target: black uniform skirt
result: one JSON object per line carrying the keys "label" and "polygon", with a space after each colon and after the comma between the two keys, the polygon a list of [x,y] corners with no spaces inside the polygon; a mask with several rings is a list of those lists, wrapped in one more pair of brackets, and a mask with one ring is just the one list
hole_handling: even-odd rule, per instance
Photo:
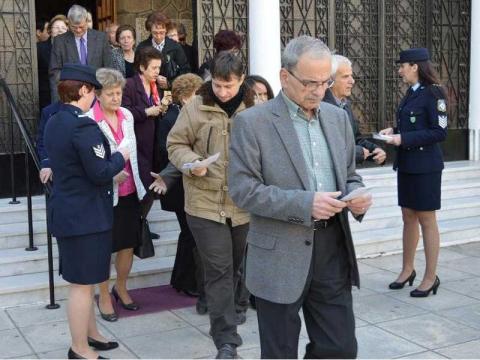
{"label": "black uniform skirt", "polygon": [[84,285],[91,285],[100,283],[109,279],[112,242],[112,233],[111,230],[103,232],[85,235],[66,237],[58,237],[57,241],[59,252],[59,272],[66,282]]}
{"label": "black uniform skirt", "polygon": [[398,184],[398,202],[399,206],[419,211],[433,211],[441,208],[441,183],[442,171],[433,173],[417,174],[413,174],[398,172],[397,178]]}
{"label": "black uniform skirt", "polygon": [[137,192],[126,196],[120,197],[118,203],[114,208],[113,235],[113,241],[112,252],[116,252],[125,249],[134,248],[139,245],[140,219],[141,211],[140,202],[137,197]]}

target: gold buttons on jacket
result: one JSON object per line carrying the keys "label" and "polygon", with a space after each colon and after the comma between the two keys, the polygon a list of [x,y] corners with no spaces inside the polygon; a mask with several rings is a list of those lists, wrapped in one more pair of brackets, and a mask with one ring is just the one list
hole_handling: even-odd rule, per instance
{"label": "gold buttons on jacket", "polygon": [[227,214],[223,211],[221,211],[220,214],[221,217],[225,217],[226,215]]}
{"label": "gold buttons on jacket", "polygon": [[224,191],[228,191],[228,186],[223,186],[222,189]]}
{"label": "gold buttons on jacket", "polygon": [[223,136],[225,136],[229,133],[228,132],[227,130],[222,130],[222,132],[221,132]]}

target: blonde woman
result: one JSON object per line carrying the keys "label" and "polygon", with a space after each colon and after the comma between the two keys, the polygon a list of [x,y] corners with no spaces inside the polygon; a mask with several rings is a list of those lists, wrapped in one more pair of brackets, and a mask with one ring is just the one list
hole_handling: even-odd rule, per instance
{"label": "blonde woman", "polygon": [[[146,192],[139,175],[137,159],[136,144],[133,122],[133,116],[130,111],[121,106],[123,88],[126,82],[121,73],[113,69],[102,68],[97,70],[96,76],[103,88],[96,91],[97,101],[87,114],[96,121],[109,143],[112,152],[125,145],[130,151],[130,159],[126,164],[124,168],[114,179],[114,217],[112,234],[113,238],[112,252],[116,253],[115,264],[117,275],[115,285],[112,289],[112,293],[115,298],[125,309],[134,311],[139,309],[138,305],[132,300],[127,291],[127,281],[133,261],[133,248],[137,246],[139,238],[140,222],[140,201],[145,196]],[[102,318],[107,321],[115,321],[119,319],[113,309],[109,292],[108,280],[100,284],[100,292],[98,305]]]}

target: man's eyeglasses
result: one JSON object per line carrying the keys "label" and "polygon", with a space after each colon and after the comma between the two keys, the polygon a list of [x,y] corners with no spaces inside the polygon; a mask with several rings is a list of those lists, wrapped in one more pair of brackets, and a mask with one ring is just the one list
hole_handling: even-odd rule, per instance
{"label": "man's eyeglasses", "polygon": [[289,70],[286,71],[291,75],[307,89],[307,90],[312,91],[316,90],[320,87],[326,87],[324,86],[330,87],[333,85],[334,81],[333,79],[329,79],[325,81],[319,81],[303,80],[298,77]]}

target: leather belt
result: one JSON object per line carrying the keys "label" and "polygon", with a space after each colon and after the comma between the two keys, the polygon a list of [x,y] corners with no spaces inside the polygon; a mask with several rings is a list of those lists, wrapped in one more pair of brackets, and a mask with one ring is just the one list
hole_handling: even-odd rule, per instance
{"label": "leather belt", "polygon": [[314,231],[319,230],[325,229],[330,226],[334,224],[338,221],[338,219],[337,215],[336,215],[326,220],[314,220],[313,225],[313,227]]}

